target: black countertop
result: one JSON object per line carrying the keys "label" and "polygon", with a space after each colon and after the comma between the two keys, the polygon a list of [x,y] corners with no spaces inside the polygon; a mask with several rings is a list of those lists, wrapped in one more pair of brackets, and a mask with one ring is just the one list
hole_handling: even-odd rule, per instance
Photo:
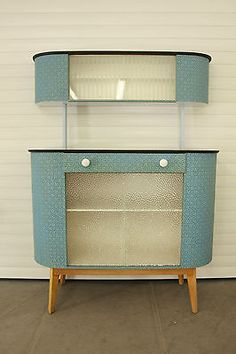
{"label": "black countertop", "polygon": [[59,149],[30,149],[27,151],[35,153],[39,152],[42,153],[173,153],[177,154],[186,153],[218,153],[219,151],[220,150],[212,149],[145,149],[93,149],[63,149],[57,148]]}

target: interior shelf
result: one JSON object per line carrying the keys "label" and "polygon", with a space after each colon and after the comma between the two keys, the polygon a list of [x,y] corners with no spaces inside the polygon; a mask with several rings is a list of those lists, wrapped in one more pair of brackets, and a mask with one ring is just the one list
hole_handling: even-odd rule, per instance
{"label": "interior shelf", "polygon": [[92,77],[86,76],[87,77],[82,76],[78,76],[73,79],[75,80],[89,80],[94,81],[96,82],[97,80],[102,81],[110,80],[117,81],[122,80],[126,80],[131,81],[129,80],[136,81],[149,81],[146,83],[149,83],[153,81],[157,82],[160,81],[173,81],[174,83],[174,79],[172,78],[165,78],[167,77],[159,78],[148,77],[142,78],[143,77],[138,78],[132,77],[113,77],[93,76]]}
{"label": "interior shelf", "polygon": [[136,212],[134,213],[139,212],[182,212],[182,209],[67,209],[67,212]]}

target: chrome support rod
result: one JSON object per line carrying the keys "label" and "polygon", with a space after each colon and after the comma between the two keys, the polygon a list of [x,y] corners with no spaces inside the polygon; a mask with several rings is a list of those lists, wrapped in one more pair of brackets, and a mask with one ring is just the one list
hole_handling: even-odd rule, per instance
{"label": "chrome support rod", "polygon": [[67,149],[67,102],[65,102],[64,105],[64,109],[63,124],[63,148],[66,149]]}
{"label": "chrome support rod", "polygon": [[180,149],[184,149],[185,145],[185,134],[184,119],[185,115],[184,108],[184,103],[180,103],[179,108],[179,147]]}

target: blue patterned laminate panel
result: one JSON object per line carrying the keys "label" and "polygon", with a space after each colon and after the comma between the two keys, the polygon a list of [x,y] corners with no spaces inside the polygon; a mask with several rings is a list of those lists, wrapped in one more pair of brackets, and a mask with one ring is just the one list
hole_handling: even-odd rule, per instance
{"label": "blue patterned laminate panel", "polygon": [[32,182],[33,204],[34,238],[34,244],[35,260],[40,264],[49,267],[66,267],[67,261],[66,229],[65,192],[65,179],[63,161],[63,154],[59,153],[47,156],[43,153],[31,154],[32,170]]}
{"label": "blue patterned laminate panel", "polygon": [[[79,154],[69,153],[65,154],[65,172],[87,172],[85,173],[94,172],[142,172],[150,173],[159,172],[165,173],[176,172],[185,172],[185,154],[171,154],[165,153],[157,154],[139,153],[135,154],[113,153],[105,154],[101,154],[97,153],[77,153]],[[81,165],[81,161],[85,158],[90,160],[90,166],[86,168]],[[168,165],[164,168],[160,166],[160,160],[165,159],[168,161]]]}
{"label": "blue patterned laminate panel", "polygon": [[68,54],[60,54],[56,55],[43,56],[36,58],[35,63],[35,99],[36,103],[44,101],[61,101],[63,102],[68,101]]}
{"label": "blue patterned laminate panel", "polygon": [[209,66],[209,61],[207,58],[198,56],[178,55],[176,57],[176,102],[199,102],[208,103],[208,88]]}
{"label": "blue patterned laminate panel", "polygon": [[183,213],[182,238],[181,255],[181,267],[196,267],[204,265],[210,262],[212,258],[212,247],[213,235],[214,213],[215,189],[216,163],[216,154],[187,154],[187,158],[186,162],[187,166],[186,174],[184,176],[184,190]]}

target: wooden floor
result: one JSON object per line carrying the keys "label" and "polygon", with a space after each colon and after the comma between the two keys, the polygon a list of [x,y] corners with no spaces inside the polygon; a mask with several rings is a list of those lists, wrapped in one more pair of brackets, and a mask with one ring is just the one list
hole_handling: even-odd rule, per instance
{"label": "wooden floor", "polygon": [[190,310],[187,282],[185,281],[183,286],[179,286],[177,280],[113,281],[78,281],[67,280],[64,286],[59,286],[57,297],[57,310],[52,316],[47,313],[48,287],[48,281],[40,280],[0,280],[0,354],[143,354],[236,354],[236,279],[218,280],[198,280],[199,313],[193,315]]}

